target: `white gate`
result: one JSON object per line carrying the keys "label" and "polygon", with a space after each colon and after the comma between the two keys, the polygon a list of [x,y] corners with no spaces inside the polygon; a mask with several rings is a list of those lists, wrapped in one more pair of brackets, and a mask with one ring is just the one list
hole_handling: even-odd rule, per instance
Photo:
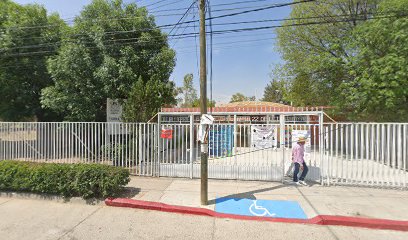
{"label": "white gate", "polygon": [[[233,119],[230,123],[226,121],[210,125],[208,131],[208,178],[277,181],[283,181],[286,176],[291,176],[291,147],[294,140],[292,134],[300,133],[307,136],[310,140],[306,150],[307,154],[306,160],[309,168],[308,180],[321,181],[321,160],[320,155],[321,143],[319,130],[321,122],[312,124],[308,123],[290,123],[282,113],[277,123],[238,123],[237,115],[227,116],[224,120]],[[192,114],[171,119],[174,123],[158,122],[160,131],[171,133],[171,137],[165,136],[160,136],[158,148],[159,176],[200,178],[201,159],[197,134],[198,126],[197,115]]]}

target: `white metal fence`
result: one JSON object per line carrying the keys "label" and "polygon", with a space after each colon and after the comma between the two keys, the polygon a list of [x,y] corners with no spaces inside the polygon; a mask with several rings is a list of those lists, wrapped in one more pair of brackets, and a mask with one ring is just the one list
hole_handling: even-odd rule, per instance
{"label": "white metal fence", "polygon": [[157,156],[155,148],[157,144],[157,125],[153,124],[139,123],[68,123],[64,122],[58,123],[24,123],[20,122],[16,123],[0,122],[0,160],[8,159],[17,160],[41,162],[66,163],[97,163],[124,167],[129,169],[131,174],[144,175],[152,175],[155,170],[157,160]]}
{"label": "white metal fence", "polygon": [[[353,123],[323,124],[282,124],[237,124],[221,123],[212,125],[209,131],[209,178],[280,181],[291,174],[291,149],[295,134],[301,132],[308,135],[309,140],[306,146],[306,161],[309,167],[308,179],[327,184],[345,184],[400,187],[407,187],[408,141],[408,123]],[[26,161],[66,163],[98,163],[127,168],[134,175],[200,178],[200,155],[199,146],[196,138],[198,126],[191,117],[190,123],[155,124],[143,123],[14,123],[0,122],[0,160],[8,159]],[[268,136],[271,142],[257,142],[254,129],[274,136]],[[172,129],[171,139],[160,138],[161,128]]]}
{"label": "white metal fence", "polygon": [[329,124],[325,125],[325,145],[324,158],[327,165],[323,169],[324,182],[328,184],[333,183],[379,186],[407,187],[408,176],[407,178],[408,147],[407,143],[408,133],[408,124],[394,123],[340,123],[338,124]]}

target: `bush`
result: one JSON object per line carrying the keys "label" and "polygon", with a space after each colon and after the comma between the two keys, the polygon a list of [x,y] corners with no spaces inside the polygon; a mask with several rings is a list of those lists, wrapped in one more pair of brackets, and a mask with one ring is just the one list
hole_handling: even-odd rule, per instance
{"label": "bush", "polygon": [[66,164],[44,163],[39,163],[12,161],[0,161],[0,190],[19,191],[28,191],[38,193],[45,193],[61,195],[65,197],[81,196],[86,199],[88,198],[115,197],[130,180],[128,170],[105,165],[91,164]]}

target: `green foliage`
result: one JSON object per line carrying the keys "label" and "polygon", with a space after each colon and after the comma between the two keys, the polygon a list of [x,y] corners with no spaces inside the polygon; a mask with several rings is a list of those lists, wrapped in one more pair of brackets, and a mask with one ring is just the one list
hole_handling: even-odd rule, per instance
{"label": "green foliage", "polygon": [[[147,14],[146,8],[138,8],[135,3],[125,5],[121,0],[95,0],[87,6],[75,20],[69,34],[64,35],[62,45],[57,55],[48,61],[48,69],[54,82],[53,86],[43,89],[41,102],[44,107],[64,114],[66,120],[77,121],[106,121],[106,99],[128,99],[125,109],[127,119],[147,120],[156,113],[157,109],[165,104],[171,104],[175,101],[173,91],[170,98],[166,95],[168,90],[174,91],[174,85],[168,80],[175,65],[175,52],[169,48],[166,35],[156,26],[153,16]],[[128,106],[130,105],[147,105],[145,106]],[[113,35],[112,32],[120,32]],[[122,39],[133,39],[128,41]]]}
{"label": "green foliage", "polygon": [[[215,107],[216,105],[216,101],[214,100],[210,101],[207,97],[207,107]],[[193,100],[195,101],[193,102],[191,107],[199,107],[201,106],[200,101],[200,99],[195,99],[197,100]]]}
{"label": "green foliage", "polygon": [[[283,67],[277,67],[273,77],[283,83],[286,92],[284,98],[298,106],[313,105],[329,105],[337,107],[335,114],[340,115],[346,114],[349,119],[372,121],[405,121],[408,115],[407,88],[408,81],[407,40],[408,25],[406,17],[383,17],[384,15],[405,14],[408,2],[404,0],[365,0],[361,1],[331,0],[323,2],[315,2],[296,5],[291,12],[291,18],[298,18],[282,23],[287,27],[278,29],[278,49],[281,53],[285,63]],[[331,22],[327,24],[315,24],[303,26],[301,24],[313,22]],[[308,17],[320,17],[319,19],[304,19]],[[366,20],[373,17],[377,19]],[[268,96],[273,96],[269,91]]]}
{"label": "green foliage", "polygon": [[28,191],[38,193],[44,193],[61,195],[65,197],[81,196],[86,199],[96,197],[95,198],[116,196],[129,181],[129,171],[121,168],[117,168],[110,166],[94,164],[64,164],[42,163],[36,163],[13,161],[0,161],[0,190],[17,191]]}
{"label": "green foliage", "polygon": [[230,103],[236,102],[249,101],[256,101],[256,97],[254,96],[248,97],[241,93],[238,93],[234,94],[231,98]]}
{"label": "green foliage", "polygon": [[[352,80],[341,85],[342,95],[346,101],[344,102],[343,107],[353,110],[353,117],[357,118],[361,116],[368,120],[395,121],[406,121],[408,118],[408,20],[405,16],[400,18],[382,18],[369,21],[356,28],[354,35],[353,47],[358,49],[357,53],[350,64],[350,74],[354,76]],[[399,0],[385,0],[379,6],[379,14],[394,11],[397,15],[399,11],[403,15],[408,8],[408,2]]]}
{"label": "green foliage", "polygon": [[132,142],[129,142],[129,144],[123,144],[113,143],[107,144],[102,147],[102,152],[108,156],[109,156],[112,161],[114,167],[115,166],[121,166],[121,164],[120,160],[121,160],[123,155],[128,156],[127,152],[128,153],[129,152],[128,148],[130,148],[134,145],[133,144]]}
{"label": "green foliage", "polygon": [[134,83],[132,87],[127,100],[124,104],[124,111],[122,116],[125,121],[132,122],[146,122],[152,117],[159,111],[161,107],[167,104],[177,104],[174,95],[174,86],[173,82],[164,82],[156,80],[152,80],[145,82],[141,78],[136,82]]}
{"label": "green foliage", "polygon": [[[46,67],[46,62],[50,54],[53,54],[59,47],[59,42],[61,39],[61,35],[67,28],[66,24],[55,14],[47,16],[45,8],[39,5],[26,5],[22,6],[10,1],[0,1],[0,118],[6,120],[15,121],[31,119],[35,117],[40,121],[57,120],[59,119],[56,113],[52,111],[43,109],[40,103],[41,90],[45,87],[52,85],[52,81]],[[37,27],[46,25],[51,27]]]}
{"label": "green foliage", "polygon": [[[181,101],[181,107],[189,108],[190,107],[200,107],[200,99],[197,95],[197,90],[194,88],[193,83],[193,74],[185,74],[183,82],[183,86],[176,89],[176,95],[177,95],[181,94],[183,97],[176,100],[180,103]],[[213,100],[209,100],[207,97],[207,107],[215,107],[217,101]]]}
{"label": "green foliage", "polygon": [[[338,101],[338,87],[341,82],[349,79],[347,66],[352,51],[348,47],[351,32],[360,21],[353,22],[337,21],[337,15],[350,15],[347,19],[363,18],[376,7],[371,4],[376,2],[372,0],[366,0],[357,2],[342,0],[331,0],[323,2],[318,1],[294,6],[290,16],[291,18],[295,18],[298,20],[288,20],[283,23],[285,27],[277,30],[278,38],[278,49],[281,53],[285,63],[283,67],[278,66],[276,70],[274,78],[282,75],[288,89],[287,98],[296,106],[315,105],[332,105]],[[323,22],[323,24],[302,25],[302,24]],[[330,24],[324,24],[324,22],[335,22]]]}
{"label": "green foliage", "polygon": [[273,80],[265,87],[263,98],[262,101],[273,102],[279,103],[283,103],[287,93],[284,82],[283,81],[279,81]]}
{"label": "green foliage", "polygon": [[[216,105],[216,101],[214,100],[210,101],[207,97],[207,107],[215,107]],[[201,106],[200,101],[200,99],[195,99],[191,106],[192,107],[199,107]]]}
{"label": "green foliage", "polygon": [[179,93],[183,95],[183,98],[179,100],[183,101],[182,102],[181,107],[193,107],[194,102],[198,100],[197,91],[194,87],[193,84],[193,74],[187,74],[184,76],[183,85],[183,86],[179,88],[178,89]]}

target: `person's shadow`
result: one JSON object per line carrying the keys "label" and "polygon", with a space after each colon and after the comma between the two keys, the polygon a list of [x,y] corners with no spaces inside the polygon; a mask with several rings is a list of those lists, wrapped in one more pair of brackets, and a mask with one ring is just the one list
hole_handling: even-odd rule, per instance
{"label": "person's shadow", "polygon": [[277,186],[267,188],[259,189],[247,192],[240,193],[224,196],[214,199],[208,201],[208,205],[212,205],[218,203],[219,203],[233,199],[239,200],[240,199],[247,199],[256,200],[256,198],[254,194],[263,192],[270,191],[278,189],[285,187],[289,186],[288,185],[282,184]]}

